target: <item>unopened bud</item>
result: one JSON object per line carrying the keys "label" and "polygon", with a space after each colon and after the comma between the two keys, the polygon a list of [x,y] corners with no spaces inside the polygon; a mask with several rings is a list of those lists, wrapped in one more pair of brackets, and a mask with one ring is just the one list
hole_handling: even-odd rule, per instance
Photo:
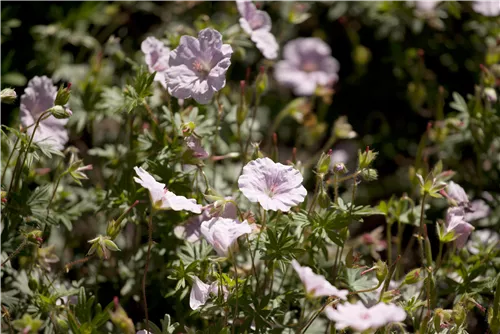
{"label": "unopened bud", "polygon": [[367,148],[364,152],[360,150],[358,152],[359,168],[362,169],[367,168],[372,164],[376,157],[377,157],[378,153],[372,150],[370,150],[367,146]]}
{"label": "unopened bud", "polygon": [[63,106],[59,105],[55,105],[55,106],[47,110],[56,118],[59,119],[64,119],[68,118],[72,115],[72,111],[69,109]]}
{"label": "unopened bud", "polygon": [[2,104],[3,103],[10,104],[14,103],[17,97],[17,95],[14,89],[10,88],[6,88],[6,89],[1,90],[0,95]]}
{"label": "unopened bud", "polygon": [[135,329],[134,325],[132,321],[128,316],[125,310],[121,306],[118,301],[118,297],[114,298],[115,311],[109,311],[111,322],[118,328],[119,328],[122,333],[131,334],[135,333]]}
{"label": "unopened bud", "polygon": [[420,267],[409,272],[405,277],[403,281],[404,284],[409,285],[414,284],[422,280],[421,274],[421,270]]}
{"label": "unopened bud", "polygon": [[263,66],[260,68],[260,72],[256,80],[256,87],[257,95],[259,95],[259,96],[267,89],[268,85],[268,77],[264,67]]}
{"label": "unopened bud", "polygon": [[383,281],[384,281],[388,274],[388,268],[386,263],[380,260],[379,260],[376,265],[376,276],[379,282],[379,283]]}
{"label": "unopened bud", "polygon": [[260,150],[259,143],[252,143],[253,149],[252,155],[251,158],[253,160],[264,157]]}
{"label": "unopened bud", "polygon": [[317,174],[319,175],[323,175],[327,174],[329,169],[331,157],[328,154],[322,153],[318,161],[317,166]]}
{"label": "unopened bud", "polygon": [[333,166],[333,170],[334,174],[343,175],[347,173],[348,171],[344,163],[337,163]]}
{"label": "unopened bud", "polygon": [[71,84],[67,84],[69,85],[65,88],[61,86],[58,91],[55,100],[55,105],[63,106],[67,104],[69,100],[71,91],[70,90]]}
{"label": "unopened bud", "polygon": [[196,127],[195,123],[193,122],[189,122],[182,124],[181,129],[181,130],[184,137],[188,137],[192,135],[193,132]]}
{"label": "unopened bud", "polygon": [[322,182],[321,183],[318,195],[318,203],[321,208],[326,209],[331,206],[331,200],[325,188],[322,180],[318,180],[318,182]]}

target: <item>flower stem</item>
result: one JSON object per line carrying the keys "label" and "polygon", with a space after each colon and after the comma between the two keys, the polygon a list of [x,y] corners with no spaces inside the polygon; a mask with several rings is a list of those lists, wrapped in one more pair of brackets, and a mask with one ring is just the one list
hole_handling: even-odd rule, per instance
{"label": "flower stem", "polygon": [[19,253],[28,243],[28,242],[27,238],[24,238],[22,242],[16,249],[13,253],[11,253],[6,260],[2,262],[1,267],[2,267]]}
{"label": "flower stem", "polygon": [[242,156],[243,160],[243,166],[247,161],[247,154],[250,143],[252,139],[252,132],[256,117],[258,107],[260,104],[260,94],[257,93],[257,91],[255,92],[256,96],[256,99],[254,104],[254,108],[252,110],[252,119],[250,124],[250,128],[248,130],[249,132],[246,144],[245,143],[245,148]]}
{"label": "flower stem", "polygon": [[309,320],[308,322],[304,327],[302,331],[302,333],[305,333],[307,330],[318,316],[319,316],[320,313],[323,312],[326,307],[330,305],[333,301],[329,299]]}
{"label": "flower stem", "polygon": [[[217,113],[216,126],[215,133],[212,146],[211,149],[211,153],[212,155],[216,155],[217,144],[218,136],[219,138],[220,124],[223,112],[223,107],[221,103],[219,101],[220,94],[217,94],[216,100],[217,106]],[[217,163],[216,161],[213,161],[213,180],[215,180]]]}
{"label": "flower stem", "polygon": [[62,173],[61,173],[57,180],[52,193],[51,197],[47,206],[47,219],[48,217],[50,212],[50,208],[57,191],[57,189],[62,178],[66,173],[64,172]]}
{"label": "flower stem", "polygon": [[152,244],[152,231],[153,227],[152,224],[153,210],[152,208],[151,213],[148,222],[148,247],[145,266],[144,271],[142,282],[142,289],[144,306],[146,321],[146,331],[149,332],[149,318],[147,302],[146,291],[146,284],[147,272],[149,267],[150,255]]}
{"label": "flower stem", "polygon": [[233,321],[232,332],[234,334],[235,332],[235,328],[237,323],[238,313],[238,299],[239,301],[238,290],[239,286],[238,285],[238,274],[236,262],[236,258],[234,254],[230,251],[235,273],[235,285],[236,295],[235,312],[233,317]]}
{"label": "flower stem", "polygon": [[[420,227],[420,237],[423,238],[426,233],[425,232],[424,222],[425,206],[425,202],[427,194],[425,192],[422,196],[421,204],[420,221],[419,225]],[[425,252],[422,241],[421,239],[419,243],[420,245],[422,254],[425,255]],[[422,261],[424,261],[424,258],[422,258]],[[431,265],[429,262],[428,265]]]}
{"label": "flower stem", "polygon": [[[18,143],[20,139],[20,137],[18,136],[15,142],[11,152],[10,153],[8,158],[4,169],[2,173],[1,182],[1,184],[3,184],[5,179],[6,171],[8,168],[12,157],[14,153]],[[14,176],[13,174],[12,176]]]}
{"label": "flower stem", "polygon": [[390,265],[391,265],[392,261],[392,232],[391,234],[392,223],[387,223],[386,229],[386,233],[387,251],[387,264]]}

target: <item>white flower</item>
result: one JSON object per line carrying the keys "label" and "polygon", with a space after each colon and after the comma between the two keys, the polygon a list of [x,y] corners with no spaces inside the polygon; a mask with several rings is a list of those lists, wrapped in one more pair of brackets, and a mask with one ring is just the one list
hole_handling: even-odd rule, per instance
{"label": "white flower", "polygon": [[189,211],[195,213],[201,213],[201,205],[197,204],[194,199],[188,199],[183,196],[178,196],[166,189],[165,184],[158,182],[146,171],[142,168],[138,167],[133,167],[139,177],[140,178],[134,177],[134,180],[145,188],[149,190],[151,200],[155,209],[162,210],[167,210],[171,209],[175,211]]}
{"label": "white flower", "polygon": [[[219,293],[219,286],[217,281],[211,284],[207,284],[201,281],[198,277],[194,276],[194,280],[190,295],[190,307],[194,310],[196,310],[202,306],[205,305],[211,293],[217,296]],[[224,286],[222,290],[225,299],[227,300],[228,294],[227,288]]]}
{"label": "white flower", "polygon": [[472,254],[478,254],[482,250],[486,250],[495,245],[498,247],[499,246],[500,236],[497,232],[489,229],[485,229],[483,230],[479,230],[471,234],[471,239],[467,242],[467,247],[468,251]]}
{"label": "white flower", "polygon": [[277,59],[279,46],[274,35],[269,31],[271,30],[272,22],[269,16],[265,11],[257,10],[256,6],[250,1],[246,1],[237,0],[237,7],[241,17],[239,21],[241,26],[246,33],[250,35],[251,40],[255,43],[257,47],[267,59]]}
{"label": "white flower", "polygon": [[490,213],[491,209],[490,208],[486,203],[485,201],[478,199],[480,200],[475,200],[470,203],[470,207],[469,208],[465,214],[465,220],[469,221],[469,222],[487,217]]}
{"label": "white flower", "polygon": [[200,138],[199,138],[194,135],[190,135],[190,136],[184,138],[187,147],[192,151],[193,157],[200,159],[205,159],[209,157],[209,153],[205,150],[201,144],[201,142]]}
{"label": "white flower", "polygon": [[166,82],[165,73],[168,68],[169,55],[170,49],[166,47],[164,43],[154,37],[149,37],[141,43],[141,50],[145,56],[145,61],[148,66],[149,72],[153,73],[156,72],[154,80],[159,82],[166,89]]}
{"label": "white flower", "polygon": [[[57,93],[57,88],[53,84],[52,80],[45,76],[40,77],[36,76],[29,81],[28,85],[20,99],[20,116],[22,127],[29,127],[28,134],[31,136],[35,126],[34,125],[42,114],[50,108],[54,107],[54,103]],[[69,138],[68,133],[65,127],[69,119],[58,119],[51,115],[40,122],[38,127],[32,140],[37,143],[46,143],[59,150],[63,149]]]}
{"label": "white flower", "polygon": [[324,276],[316,274],[308,267],[303,267],[294,259],[291,264],[299,276],[306,289],[307,293],[315,297],[328,296],[335,296],[346,301],[348,292],[347,290],[339,290],[326,280]]}
{"label": "white flower", "polygon": [[488,1],[474,1],[473,5],[472,6],[474,11],[485,16],[494,17],[500,15],[500,4],[498,0],[492,0]]}
{"label": "white flower", "polygon": [[456,236],[455,243],[458,249],[463,248],[469,236],[475,228],[465,220],[464,215],[464,211],[462,207],[453,207],[448,209],[446,219],[446,227],[445,232],[447,233],[452,232]]}
{"label": "white flower", "polygon": [[229,253],[230,248],[237,239],[239,237],[245,234],[250,234],[253,230],[246,220],[242,222],[227,218],[217,217],[201,223],[200,230],[203,236],[213,247],[219,256],[226,257]]}
{"label": "white flower", "polygon": [[243,170],[243,174],[239,177],[238,184],[240,190],[250,202],[259,202],[264,209],[267,210],[288,212],[290,208],[303,202],[307,192],[302,185],[303,178],[299,171],[292,166],[287,166],[274,162],[268,158],[259,158],[248,163]]}
{"label": "white flower", "polygon": [[366,308],[360,300],[355,304],[349,304],[349,303],[338,305],[336,309],[332,307],[328,307],[325,309],[325,313],[328,318],[336,322],[335,327],[340,330],[348,327],[357,332],[362,332],[369,329],[374,330],[393,322],[400,322],[405,320],[406,314],[402,308],[393,304],[379,303],[370,308]]}

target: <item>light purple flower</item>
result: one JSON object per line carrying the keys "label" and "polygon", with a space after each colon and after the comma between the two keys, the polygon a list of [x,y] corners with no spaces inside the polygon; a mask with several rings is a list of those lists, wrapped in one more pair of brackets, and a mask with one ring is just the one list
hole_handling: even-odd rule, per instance
{"label": "light purple flower", "polygon": [[[219,217],[233,219],[233,220],[237,218],[237,213],[236,206],[231,202],[226,202],[222,212],[218,212],[212,213],[213,208],[214,210],[214,205],[207,206],[203,211],[201,215],[196,216],[192,217],[183,224],[175,227],[174,230],[174,234],[180,239],[184,239],[189,242],[195,242],[199,241],[201,237],[201,233],[200,229],[202,222],[208,221],[215,217]],[[232,198],[228,197],[225,199],[228,200]]]}
{"label": "light purple flower", "polygon": [[465,220],[464,215],[464,209],[461,207],[450,207],[447,212],[445,233],[453,233],[456,238],[455,241],[456,246],[460,249],[463,248],[469,236],[475,228]]}
{"label": "light purple flower", "polygon": [[[44,111],[54,106],[54,102],[57,94],[57,89],[54,85],[51,79],[45,76],[40,77],[36,76],[28,82],[28,85],[20,99],[20,119],[23,127],[29,127],[27,131],[31,137],[34,129],[34,125]],[[65,127],[69,119],[58,119],[51,115],[40,122],[34,136],[33,141],[37,143],[46,143],[59,150],[63,149],[69,138],[68,133]]]}
{"label": "light purple flower", "polygon": [[[201,281],[198,277],[194,276],[193,284],[190,295],[190,307],[194,310],[198,310],[201,306],[205,305],[208,300],[211,293],[217,296],[219,293],[219,286],[217,281],[211,284],[207,284]],[[226,300],[228,296],[228,292],[227,288],[223,285],[222,291]]]}
{"label": "light purple flower", "polygon": [[294,259],[291,264],[295,271],[296,271],[305,287],[307,294],[314,297],[331,296],[335,296],[346,301],[348,292],[347,290],[339,290],[326,280],[324,276],[316,274],[310,268],[305,266],[303,267]]}
{"label": "light purple flower", "polygon": [[452,181],[450,181],[448,185],[447,190],[448,196],[452,199],[457,202],[458,205],[463,205],[468,203],[469,199],[465,191],[461,186],[456,183]]}
{"label": "light purple flower", "polygon": [[200,31],[197,38],[190,36],[182,36],[178,47],[170,52],[169,59],[169,67],[166,72],[166,77],[168,92],[173,96],[177,98],[184,99],[192,97],[199,103],[204,104],[208,103],[212,98],[215,92],[220,90],[224,87],[226,82],[225,75],[231,63],[230,58],[233,51],[230,45],[226,44],[222,44],[222,36],[218,31],[208,28]]}
{"label": "light purple flower", "polygon": [[474,1],[472,7],[474,11],[485,16],[494,17],[500,15],[500,4],[498,0],[493,0],[491,1]]}
{"label": "light purple flower", "polygon": [[295,206],[303,202],[307,192],[302,185],[303,178],[299,171],[292,166],[286,166],[280,163],[276,163],[268,158],[260,158],[249,162],[243,169],[243,173],[238,180],[239,189],[250,202],[259,202],[265,210],[277,211],[280,210],[284,212],[289,211],[291,207]]}
{"label": "light purple flower", "polygon": [[275,77],[278,82],[285,86],[292,88],[295,95],[312,95],[318,86],[330,86],[338,80],[339,62],[331,56],[331,50],[329,46],[319,38],[298,38],[287,43],[284,48],[284,60],[277,62],[275,69]]}
{"label": "light purple flower", "polygon": [[420,1],[415,1],[413,2],[417,10],[423,13],[431,13],[435,11],[435,9],[440,2],[440,0],[436,1],[437,0],[428,0],[422,1],[424,0],[418,0]]}
{"label": "light purple flower", "polygon": [[232,246],[241,235],[252,233],[252,228],[247,221],[240,222],[237,220],[219,217],[216,217],[201,223],[200,230],[202,235],[215,250],[220,257],[227,257]]}
{"label": "light purple flower", "polygon": [[491,210],[489,206],[487,205],[485,201],[481,200],[475,200],[470,203],[470,206],[465,214],[465,220],[469,222],[481,219],[486,217],[490,214]]}
{"label": "light purple flower", "polygon": [[255,43],[257,47],[267,59],[277,59],[279,46],[274,35],[270,32],[272,24],[270,17],[265,11],[257,10],[256,6],[251,1],[239,0],[237,2],[237,7],[241,17],[239,21],[241,26],[246,33],[250,35],[251,40]]}
{"label": "light purple flower", "polygon": [[187,146],[192,152],[194,157],[200,159],[205,159],[209,157],[209,155],[207,151],[202,147],[200,139],[194,135],[190,135],[184,139]]}
{"label": "light purple flower", "polygon": [[166,189],[165,184],[158,182],[146,171],[143,168],[133,167],[139,177],[140,178],[134,177],[134,180],[145,188],[149,190],[151,200],[154,208],[158,210],[166,210],[183,211],[183,210],[195,213],[201,213],[201,205],[197,204],[194,199],[188,199],[183,196],[178,196]]}
{"label": "light purple flower", "polygon": [[368,330],[368,329],[375,330],[390,323],[404,321],[406,318],[406,313],[402,308],[394,304],[379,303],[370,308],[365,307],[361,301],[356,302],[358,303],[352,304],[349,303],[338,305],[336,309],[332,307],[328,307],[325,309],[325,313],[328,318],[335,322],[335,328],[341,330],[349,327],[350,328],[357,332],[362,332]]}
{"label": "light purple flower", "polygon": [[141,49],[145,56],[145,61],[148,66],[148,68],[151,73],[156,72],[154,80],[159,82],[166,89],[166,82],[165,73],[168,67],[169,55],[170,49],[166,47],[164,43],[154,37],[148,37],[143,41],[141,45]]}
{"label": "light purple flower", "polygon": [[472,254],[478,254],[482,250],[486,250],[493,246],[499,247],[500,245],[499,240],[500,242],[500,235],[496,232],[492,230],[488,229],[482,229],[484,230],[479,230],[472,233],[471,238],[467,243],[467,247],[468,251]]}

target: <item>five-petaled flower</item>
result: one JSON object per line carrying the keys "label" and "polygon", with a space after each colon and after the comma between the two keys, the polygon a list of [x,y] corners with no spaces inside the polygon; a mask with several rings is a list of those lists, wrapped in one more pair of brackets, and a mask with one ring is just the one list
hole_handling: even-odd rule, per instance
{"label": "five-petaled flower", "polygon": [[166,47],[164,43],[154,37],[147,37],[141,44],[141,50],[145,56],[145,61],[148,66],[149,71],[152,73],[156,72],[154,80],[159,82],[166,89],[166,82],[165,73],[168,67],[169,55],[170,49]]}
{"label": "five-petaled flower", "polygon": [[[35,126],[34,125],[43,113],[54,106],[54,102],[57,94],[57,89],[54,85],[51,79],[45,76],[40,77],[36,76],[28,82],[28,86],[21,97],[20,102],[20,117],[22,126],[28,128],[27,132],[31,136]],[[46,143],[59,150],[63,149],[69,138],[68,133],[65,127],[69,119],[58,119],[51,115],[41,120],[32,140],[37,143]]]}
{"label": "five-petaled flower", "polygon": [[133,167],[139,178],[134,177],[134,180],[145,188],[149,190],[150,198],[152,202],[153,206],[156,210],[166,210],[183,211],[183,210],[195,213],[201,213],[201,205],[197,204],[194,199],[188,199],[183,196],[178,196],[166,189],[165,184],[158,182],[146,171],[140,167]]}
{"label": "five-petaled flower", "polygon": [[239,21],[242,28],[246,33],[250,35],[251,40],[255,43],[257,47],[267,59],[275,59],[277,58],[279,46],[274,35],[270,32],[272,25],[271,19],[265,11],[259,10],[256,7],[251,1],[241,0],[237,0],[237,7],[241,17]]}
{"label": "five-petaled flower", "polygon": [[369,329],[374,330],[391,323],[404,321],[406,318],[406,313],[402,308],[394,304],[379,303],[370,308],[365,307],[361,301],[356,302],[358,303],[352,304],[349,303],[338,305],[336,309],[332,307],[326,307],[325,312],[326,316],[331,320],[336,322],[335,327],[340,330],[344,329],[348,327],[357,332],[363,332]]}
{"label": "five-petaled flower", "polygon": [[314,273],[311,268],[305,266],[301,266],[296,260],[292,260],[292,265],[295,271],[296,271],[305,287],[307,294],[313,297],[331,296],[335,296],[346,301],[348,292],[347,290],[339,290],[326,280],[324,276],[320,275]]}
{"label": "five-petaled flower", "polygon": [[285,45],[283,54],[284,60],[279,61],[275,67],[275,77],[278,82],[285,86],[292,88],[295,95],[313,95],[318,86],[330,86],[338,80],[339,63],[335,58],[331,56],[331,49],[326,43],[317,38],[299,38],[289,42]]}
{"label": "five-petaled flower", "polygon": [[259,202],[262,207],[266,210],[288,212],[290,208],[303,202],[307,192],[302,184],[303,178],[300,172],[292,166],[286,166],[280,163],[276,163],[268,158],[260,158],[250,162],[243,168],[243,172],[238,181],[239,188],[246,198],[252,202]]}
{"label": "five-petaled flower", "polygon": [[229,254],[233,245],[240,236],[252,233],[252,228],[246,220],[239,222],[238,220],[220,217],[215,217],[207,221],[203,221],[200,227],[200,231],[203,236],[215,250],[220,257],[227,257]]}
{"label": "five-petaled flower", "polygon": [[187,147],[192,151],[193,157],[200,159],[205,159],[209,157],[209,153],[205,150],[201,144],[201,140],[196,135],[192,134],[184,139]]}
{"label": "five-petaled flower", "polygon": [[166,71],[166,82],[169,93],[176,98],[185,99],[191,97],[199,103],[206,104],[211,100],[215,92],[220,90],[225,86],[226,82],[225,75],[231,63],[230,58],[233,51],[230,45],[222,43],[222,35],[217,31],[211,28],[207,28],[200,31],[197,38],[190,36],[182,36],[178,47],[170,52],[168,63],[169,67]]}
{"label": "five-petaled flower", "polygon": [[465,220],[465,215],[463,207],[452,207],[448,209],[446,217],[446,233],[452,232],[456,238],[455,241],[456,246],[460,249],[463,248],[469,236],[475,228]]}

